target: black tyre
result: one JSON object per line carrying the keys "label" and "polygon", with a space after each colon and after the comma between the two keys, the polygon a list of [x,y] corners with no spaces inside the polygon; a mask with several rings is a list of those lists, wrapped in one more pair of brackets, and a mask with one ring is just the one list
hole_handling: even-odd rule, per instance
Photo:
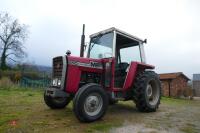
{"label": "black tyre", "polygon": [[161,94],[161,86],[160,81],[158,76],[155,72],[151,71],[145,71],[142,73],[138,74],[135,80],[133,88],[134,98],[134,100],[139,111],[144,112],[153,112],[157,110],[159,106],[160,102]]}
{"label": "black tyre", "polygon": [[102,87],[100,85],[92,83],[90,83],[81,87],[77,93],[76,94],[73,101],[73,109],[76,116],[80,121],[85,122],[91,122],[99,119],[103,117],[107,109],[108,105],[108,98],[106,93]]}
{"label": "black tyre", "polygon": [[48,96],[44,94],[44,100],[47,106],[48,106],[52,109],[59,109],[64,108],[68,105],[71,100],[70,96],[69,98],[54,98],[50,96]]}
{"label": "black tyre", "polygon": [[114,105],[118,103],[118,100],[117,100],[110,98],[109,99],[109,105]]}

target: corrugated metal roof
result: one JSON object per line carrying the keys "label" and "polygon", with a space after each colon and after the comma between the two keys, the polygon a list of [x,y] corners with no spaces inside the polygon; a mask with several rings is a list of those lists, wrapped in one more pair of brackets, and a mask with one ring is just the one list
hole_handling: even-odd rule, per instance
{"label": "corrugated metal roof", "polygon": [[174,79],[181,75],[187,79],[188,80],[190,80],[188,77],[181,72],[177,72],[173,73],[169,73],[159,74],[160,80],[170,79]]}
{"label": "corrugated metal roof", "polygon": [[193,74],[193,81],[200,81],[200,74]]}

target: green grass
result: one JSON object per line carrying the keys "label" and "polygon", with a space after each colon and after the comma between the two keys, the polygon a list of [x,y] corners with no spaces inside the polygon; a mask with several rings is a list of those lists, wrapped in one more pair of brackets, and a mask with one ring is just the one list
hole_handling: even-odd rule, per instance
{"label": "green grass", "polygon": [[1,89],[0,90],[0,106],[1,104],[0,111],[0,132],[2,132],[8,129],[13,127],[9,124],[13,121],[17,121],[28,115],[31,111],[31,107],[33,106],[35,102],[39,102],[42,92],[42,90],[24,89],[20,89],[16,87],[17,88],[7,89],[9,90]]}
{"label": "green grass", "polygon": [[[55,110],[50,109],[44,104],[43,97],[43,90],[39,89],[21,88],[16,87],[9,89],[0,89],[0,133],[3,132],[49,132],[47,133],[56,132],[72,132],[70,133],[83,132],[87,133],[96,132],[109,132],[113,128],[119,127],[123,125],[127,121],[133,124],[146,124],[154,128],[155,128],[161,125],[173,125],[169,119],[171,119],[175,116],[172,111],[168,113],[167,109],[169,108],[172,109],[176,107],[193,105],[195,101],[177,99],[162,97],[161,103],[162,107],[159,109],[158,113],[141,113],[136,110],[135,105],[132,101],[126,102],[120,102],[116,105],[110,106],[104,118],[98,121],[90,123],[82,123],[78,121],[73,112],[72,105],[72,101],[65,109]],[[195,132],[195,124],[185,124],[180,130],[183,132]],[[159,112],[165,112],[165,115],[159,115]],[[16,121],[16,125],[11,125],[12,121]],[[157,115],[159,117],[153,117]]]}
{"label": "green grass", "polygon": [[176,98],[162,97],[161,99],[161,103],[167,104],[180,106],[183,105],[191,104],[194,102],[192,100],[180,99]]}
{"label": "green grass", "polygon": [[109,122],[101,123],[103,122],[100,123],[96,122],[95,124],[91,124],[88,128],[89,129],[84,130],[89,133],[97,131],[104,132],[108,132],[111,128],[118,127],[122,125],[120,122],[116,122],[112,121],[114,122]]}
{"label": "green grass", "polygon": [[[7,89],[0,89],[0,106],[1,104],[0,113],[0,132],[5,132],[9,131],[16,132],[32,132],[32,130],[36,130],[38,132],[43,132],[43,131],[47,132],[58,131],[63,132],[67,130],[71,131],[72,132],[91,132],[100,131],[107,132],[110,128],[120,126],[122,122],[115,121],[117,122],[113,122],[113,119],[107,119],[106,121],[102,120],[96,122],[90,123],[81,123],[78,121],[73,113],[72,108],[72,103],[70,103],[66,109],[56,110],[52,110],[50,109],[44,104],[43,99],[43,90],[37,89],[30,89],[24,88],[20,89],[16,87],[17,88],[5,90]],[[16,126],[11,125],[12,121],[16,121]],[[60,127],[59,130],[55,128]],[[80,125],[81,129],[79,127]]]}

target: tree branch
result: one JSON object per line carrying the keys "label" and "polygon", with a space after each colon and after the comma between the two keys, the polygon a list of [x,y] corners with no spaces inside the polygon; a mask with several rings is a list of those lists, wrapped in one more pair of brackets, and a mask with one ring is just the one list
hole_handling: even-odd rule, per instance
{"label": "tree branch", "polygon": [[17,61],[9,57],[8,59],[12,60],[13,62],[17,62]]}
{"label": "tree branch", "polygon": [[6,54],[6,58],[7,57],[11,55],[17,56],[16,53],[8,53],[10,54]]}
{"label": "tree branch", "polygon": [[0,38],[3,42],[4,44],[5,42],[5,41],[1,35],[0,34]]}

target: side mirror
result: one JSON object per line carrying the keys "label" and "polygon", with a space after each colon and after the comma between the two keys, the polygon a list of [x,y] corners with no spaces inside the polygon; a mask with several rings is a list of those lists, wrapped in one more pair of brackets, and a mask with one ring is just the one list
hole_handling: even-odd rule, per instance
{"label": "side mirror", "polygon": [[67,50],[66,55],[69,56],[71,55],[71,51],[69,50]]}
{"label": "side mirror", "polygon": [[147,43],[147,39],[144,39],[143,43]]}

